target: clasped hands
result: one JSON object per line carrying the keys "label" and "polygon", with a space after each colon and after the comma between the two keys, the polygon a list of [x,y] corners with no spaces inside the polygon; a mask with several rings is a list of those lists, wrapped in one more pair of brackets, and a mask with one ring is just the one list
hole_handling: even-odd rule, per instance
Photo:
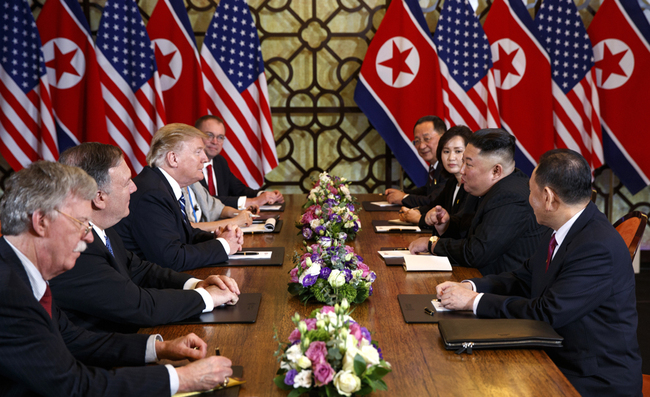
{"label": "clasped hands", "polygon": [[226,240],[230,246],[230,250],[229,254],[233,254],[241,250],[244,240],[243,236],[243,232],[237,225],[233,224],[229,224],[224,227],[218,227],[214,232],[216,238],[222,238]]}
{"label": "clasped hands", "polygon": [[238,286],[235,280],[229,277],[221,275],[212,275],[207,278],[199,282],[195,286],[195,288],[203,288],[211,295],[215,307],[223,304],[234,305],[238,302],[240,293]]}
{"label": "clasped hands", "polygon": [[187,365],[175,368],[179,378],[179,387],[178,392],[183,392],[209,390],[214,388],[224,383],[226,377],[232,376],[231,362],[228,358],[221,356],[211,356],[206,358],[207,350],[207,344],[195,334],[191,333],[170,341],[157,341],[155,345],[158,359],[179,360],[187,359],[192,362]]}
{"label": "clasped hands", "polygon": [[452,310],[473,310],[474,301],[478,293],[473,291],[471,284],[467,282],[461,283],[448,281],[437,285],[436,288],[437,297],[444,308]]}

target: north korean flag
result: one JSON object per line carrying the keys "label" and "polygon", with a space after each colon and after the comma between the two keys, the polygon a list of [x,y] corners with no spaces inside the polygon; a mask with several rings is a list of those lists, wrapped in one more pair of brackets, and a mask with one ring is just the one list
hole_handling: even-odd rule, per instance
{"label": "north korean flag", "polygon": [[98,65],[94,45],[89,26],[77,0],[48,0],[43,7],[37,22],[37,26],[43,43],[43,48],[53,106],[59,148],[61,152],[82,142],[91,141],[109,143],[104,106],[102,96]]}
{"label": "north korean flag", "polygon": [[207,102],[203,84],[199,55],[194,35],[183,0],[160,0],[156,5],[146,28],[155,48],[155,55],[164,99],[167,122],[179,122],[191,125],[200,117],[207,114]]}
{"label": "north korean flag", "polygon": [[647,153],[650,140],[647,130],[650,125],[650,113],[648,109],[648,92],[650,92],[650,75],[647,70],[650,63],[650,26],[636,0],[605,0],[600,7],[588,30],[594,50],[596,77],[600,105],[603,130],[603,149],[606,162],[633,195],[650,183],[650,157]]}
{"label": "north korean flag", "polygon": [[547,53],[536,35],[537,31],[525,6],[520,0],[494,0],[484,26],[491,47],[501,125],[517,138],[516,165],[530,176],[541,154],[554,148],[553,111],[553,103],[550,61]]}
{"label": "north korean flag", "polygon": [[426,115],[437,115],[442,118],[444,113],[438,56],[425,19],[417,0],[400,0],[391,2],[383,19],[369,46],[362,65],[354,98],[357,104],[388,145],[401,165],[413,181],[420,186],[424,185],[428,178],[428,165],[418,154],[412,143],[414,123],[420,118]]}

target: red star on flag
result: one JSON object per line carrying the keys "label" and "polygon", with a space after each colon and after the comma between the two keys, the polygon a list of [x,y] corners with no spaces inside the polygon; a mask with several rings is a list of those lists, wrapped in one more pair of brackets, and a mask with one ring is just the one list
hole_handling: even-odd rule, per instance
{"label": "red star on flag", "polygon": [[620,62],[627,52],[627,50],[619,52],[618,54],[613,54],[605,42],[604,47],[604,51],[603,58],[595,63],[595,67],[602,70],[602,74],[601,85],[605,83],[612,74],[616,74],[627,77],[627,76],[621,67]]}
{"label": "red star on flag", "polygon": [[72,64],[72,60],[74,57],[77,51],[76,49],[64,54],[59,48],[55,41],[54,46],[55,54],[54,58],[46,63],[46,67],[50,68],[55,69],[56,73],[56,80],[54,83],[56,84],[60,81],[61,77],[64,73],[68,73],[78,77],[79,75],[76,70]]}
{"label": "red star on flag", "polygon": [[381,66],[385,66],[391,68],[393,71],[393,85],[401,72],[406,73],[413,74],[413,73],[406,61],[413,47],[401,52],[393,40],[393,57],[380,63]]}
{"label": "red star on flag", "polygon": [[155,46],[155,57],[158,63],[158,70],[161,77],[165,75],[169,76],[170,78],[175,79],[175,77],[171,69],[170,64],[171,60],[175,55],[177,51],[173,51],[166,55],[163,55],[157,43]]}
{"label": "red star on flag", "polygon": [[514,58],[520,49],[516,49],[509,54],[508,54],[499,43],[498,47],[499,53],[499,60],[493,63],[493,68],[500,70],[501,74],[501,82],[503,83],[509,74],[512,74],[516,76],[520,76],[520,75],[515,68],[513,62]]}

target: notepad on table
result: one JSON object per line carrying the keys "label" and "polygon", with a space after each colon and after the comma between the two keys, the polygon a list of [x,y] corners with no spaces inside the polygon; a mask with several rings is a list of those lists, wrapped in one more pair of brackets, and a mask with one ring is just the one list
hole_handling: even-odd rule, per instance
{"label": "notepad on table", "polygon": [[421,232],[421,229],[417,226],[412,226],[406,225],[402,226],[400,225],[397,225],[393,226],[377,226],[375,227],[377,232],[381,232],[400,231],[408,231]]}
{"label": "notepad on table", "polygon": [[281,210],[282,206],[283,205],[264,205],[260,206],[260,208],[261,211],[277,211]]}
{"label": "notepad on table", "polygon": [[399,206],[398,205],[400,204],[392,204],[387,201],[378,201],[374,202],[372,202],[370,203],[376,206],[383,207]]}
{"label": "notepad on table", "polygon": [[249,260],[269,259],[272,255],[272,251],[265,251],[259,250],[261,251],[243,251],[237,252],[228,256],[229,259],[244,259]]}
{"label": "notepad on table", "polygon": [[452,271],[451,265],[447,257],[428,255],[404,255],[404,267],[406,271]]}

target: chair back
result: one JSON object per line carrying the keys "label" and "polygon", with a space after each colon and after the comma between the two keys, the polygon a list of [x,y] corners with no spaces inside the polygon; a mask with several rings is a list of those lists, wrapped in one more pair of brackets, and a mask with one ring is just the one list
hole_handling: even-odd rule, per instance
{"label": "chair back", "polygon": [[594,203],[596,203],[597,198],[598,194],[596,190],[594,189],[592,189],[591,200]]}
{"label": "chair back", "polygon": [[633,260],[644,232],[647,222],[647,215],[639,211],[632,211],[613,224],[615,228],[621,235],[628,246],[631,257]]}

